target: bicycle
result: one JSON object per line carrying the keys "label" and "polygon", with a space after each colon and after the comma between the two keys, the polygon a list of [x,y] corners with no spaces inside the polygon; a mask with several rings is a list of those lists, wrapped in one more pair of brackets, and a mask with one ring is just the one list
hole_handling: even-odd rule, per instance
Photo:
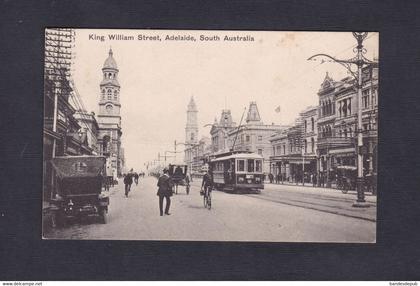
{"label": "bicycle", "polygon": [[212,191],[210,186],[209,186],[205,188],[203,199],[204,207],[209,209],[210,211],[212,202],[211,198],[211,195]]}

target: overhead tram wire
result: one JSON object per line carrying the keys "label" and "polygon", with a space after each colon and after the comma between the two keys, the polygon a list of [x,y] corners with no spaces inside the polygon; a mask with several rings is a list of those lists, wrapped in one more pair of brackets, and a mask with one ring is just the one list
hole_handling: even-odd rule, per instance
{"label": "overhead tram wire", "polygon": [[[287,89],[291,88],[292,89],[296,88],[296,87],[295,83],[299,80],[305,75],[317,68],[325,62],[327,62],[328,61],[324,61],[315,66],[311,68],[304,69],[302,73],[301,73],[291,81],[287,81],[285,84]],[[338,52],[333,56],[336,57],[345,52],[356,47],[358,45],[354,44]],[[371,34],[364,40],[367,40],[373,36],[375,34]]]}

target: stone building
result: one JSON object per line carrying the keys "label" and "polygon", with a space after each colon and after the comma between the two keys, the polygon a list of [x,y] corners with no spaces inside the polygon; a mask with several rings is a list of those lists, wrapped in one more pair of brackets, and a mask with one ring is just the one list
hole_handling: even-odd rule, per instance
{"label": "stone building", "polygon": [[81,127],[81,131],[84,135],[82,136],[86,136],[86,144],[91,150],[91,154],[93,155],[97,155],[99,154],[98,149],[98,144],[97,137],[98,139],[99,126],[96,120],[94,112],[89,113],[85,111],[80,111],[80,110],[75,112],[74,116],[77,121]]}
{"label": "stone building", "polygon": [[[318,154],[318,167],[320,174],[324,179],[327,187],[330,187],[336,183],[337,172],[341,169],[354,170],[354,175],[357,168],[357,116],[358,112],[357,99],[357,90],[355,87],[355,79],[351,77],[347,77],[339,81],[332,80],[327,74],[318,93],[319,100],[318,119],[318,140],[317,144]],[[363,142],[366,152],[363,163],[364,174],[368,174],[376,176],[377,146],[378,84],[378,69],[370,66],[364,68],[363,72],[362,99],[362,126]]]}
{"label": "stone building", "polygon": [[256,102],[250,102],[245,123],[238,128],[232,128],[228,133],[228,137],[227,141],[228,149],[247,151],[254,152],[264,157],[263,172],[269,173],[270,169],[270,165],[269,161],[271,154],[271,149],[270,138],[272,134],[280,131],[285,128],[280,125],[271,124],[269,125],[264,124],[261,118]]}
{"label": "stone building", "polygon": [[232,118],[231,111],[227,109],[222,110],[219,122],[218,122],[216,117],[215,120],[210,131],[211,139],[211,152],[213,153],[224,152],[228,151],[231,146],[229,143],[229,133],[236,128],[236,124]]}
{"label": "stone building", "polygon": [[98,120],[99,129],[97,142],[99,154],[107,157],[111,165],[113,175],[121,176],[122,172],[121,139],[122,134],[121,125],[121,119],[120,110],[121,106],[120,101],[120,85],[118,81],[118,73],[119,71],[111,49],[110,48],[108,57],[105,61],[102,70],[103,78],[100,84],[100,92]]}

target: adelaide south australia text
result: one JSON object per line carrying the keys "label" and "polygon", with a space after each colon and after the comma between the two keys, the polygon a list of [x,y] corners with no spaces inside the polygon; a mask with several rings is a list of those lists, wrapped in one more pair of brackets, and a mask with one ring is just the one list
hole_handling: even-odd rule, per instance
{"label": "adelaide south australia text", "polygon": [[[110,34],[106,36],[105,35],[89,34],[89,40],[99,41],[103,42],[106,40],[115,41],[132,41],[136,40],[141,41],[162,41],[162,39],[166,41],[190,41],[197,42],[197,37],[188,34],[184,35],[166,35],[163,37],[160,35],[150,35],[138,34],[137,37],[131,35],[117,34]],[[222,36],[214,35],[201,35],[198,37],[198,41],[203,42],[221,41],[234,42],[250,42],[255,41],[254,37],[247,35],[243,36],[235,35],[226,35]]]}

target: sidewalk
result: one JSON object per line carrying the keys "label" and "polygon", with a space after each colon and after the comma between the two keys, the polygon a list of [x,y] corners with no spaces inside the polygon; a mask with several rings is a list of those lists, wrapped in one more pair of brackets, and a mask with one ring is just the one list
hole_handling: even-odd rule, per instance
{"label": "sidewalk", "polygon": [[[357,196],[357,192],[350,190],[345,194],[340,190],[334,188],[318,187],[314,187],[309,183],[304,185],[300,184],[296,185],[296,183],[284,182],[283,184],[281,183],[275,184],[277,183],[264,183],[266,189],[272,190],[276,187],[281,187],[281,186],[295,189],[296,191],[309,192],[313,194],[320,193],[324,195],[328,195],[336,197],[353,198],[355,199]],[[365,193],[365,200],[370,203],[375,203],[376,205],[377,200],[377,196],[373,195],[369,192],[370,193]]]}

